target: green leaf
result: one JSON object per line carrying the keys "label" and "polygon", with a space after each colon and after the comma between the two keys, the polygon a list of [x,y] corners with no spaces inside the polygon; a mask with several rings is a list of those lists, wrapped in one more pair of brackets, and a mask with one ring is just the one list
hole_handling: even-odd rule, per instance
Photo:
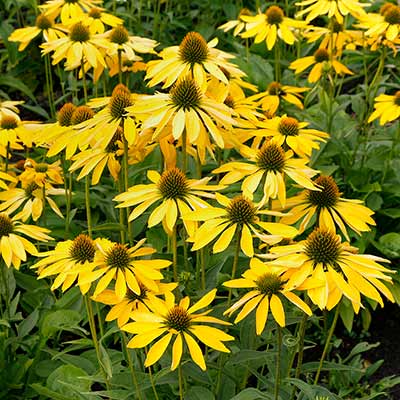
{"label": "green leaf", "polygon": [[118,223],[103,223],[105,224],[98,225],[93,227],[92,230],[95,231],[99,231],[116,232],[120,232],[121,230],[126,231],[126,226]]}
{"label": "green leaf", "polygon": [[372,344],[365,342],[360,342],[352,349],[350,353],[343,362],[345,362],[349,360],[353,357],[357,355],[368,351],[371,349],[378,347],[380,344],[381,343],[376,343]]}
{"label": "green leaf", "polygon": [[24,94],[36,103],[36,99],[34,95],[30,89],[23,82],[9,74],[4,75],[0,76],[0,86],[8,86],[18,90]]}
{"label": "green leaf", "polygon": [[306,395],[309,400],[315,400],[317,395],[327,396],[329,400],[343,400],[342,398],[334,394],[324,387],[316,385],[312,385],[305,382],[299,379],[293,378],[288,378],[284,381],[291,383],[302,391]]}
{"label": "green leaf", "polygon": [[39,384],[35,383],[30,386],[39,394],[43,396],[46,396],[46,398],[54,400],[71,400],[71,396],[65,396],[47,388]]}
{"label": "green leaf", "polygon": [[348,332],[351,332],[353,324],[355,314],[353,309],[349,301],[345,302],[340,303],[340,316]]}
{"label": "green leaf", "polygon": [[78,367],[71,365],[63,365],[51,373],[47,379],[47,388],[61,394],[62,395],[69,396],[70,399],[79,399],[82,397],[77,394],[71,393],[71,388],[66,386],[65,384],[71,384],[77,392],[86,392],[90,389],[92,382],[87,379],[80,379],[83,377],[87,378],[88,374],[82,369]]}
{"label": "green leaf", "polygon": [[388,217],[393,219],[400,218],[400,209],[398,208],[385,208],[387,209],[379,210],[378,213],[380,214],[388,216]]}
{"label": "green leaf", "polygon": [[400,258],[400,234],[396,232],[390,232],[380,237],[378,242],[372,241],[373,245],[386,256],[393,259],[396,258]]}
{"label": "green leaf", "polygon": [[[332,362],[324,361],[322,367],[321,371],[339,371],[337,370],[346,371],[363,372],[363,370],[362,369],[351,366]],[[316,362],[310,362],[303,364],[302,369],[305,372],[313,372],[317,370],[319,366],[319,361],[314,361]]]}
{"label": "green leaf", "polygon": [[67,310],[63,309],[52,312],[46,315],[43,320],[41,327],[41,334],[46,337],[50,337],[55,333],[61,330],[75,328],[81,319],[82,318],[81,314],[77,311],[71,310]]}
{"label": "green leaf", "polygon": [[276,357],[276,352],[272,351],[265,352],[265,351],[246,350],[242,350],[237,353],[231,356],[229,360],[229,363],[234,364],[240,364],[258,360],[264,360],[264,364],[268,361],[266,360]]}
{"label": "green leaf", "polygon": [[269,400],[273,398],[269,395],[260,391],[260,390],[253,388],[247,388],[242,391],[232,398],[231,400],[252,400],[267,399]]}
{"label": "green leaf", "polygon": [[38,321],[39,317],[39,310],[36,308],[33,312],[26,317],[18,326],[17,331],[18,329],[18,335],[21,339],[22,338],[31,332],[32,329],[34,328]]}
{"label": "green leaf", "polygon": [[192,386],[185,395],[185,400],[215,400],[215,397],[211,391],[203,387],[199,386]]}

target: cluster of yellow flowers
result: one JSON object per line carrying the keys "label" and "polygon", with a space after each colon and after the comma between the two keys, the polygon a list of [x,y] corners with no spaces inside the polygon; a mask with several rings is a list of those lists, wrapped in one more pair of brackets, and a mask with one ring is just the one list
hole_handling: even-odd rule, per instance
{"label": "cluster of yellow flowers", "polygon": [[[218,39],[207,42],[198,32],[188,32],[179,45],[165,48],[157,54],[155,41],[129,34],[121,19],[107,13],[97,0],[49,0],[42,6],[35,27],[16,29],[9,40],[20,42],[21,52],[39,33],[43,36],[42,53],[52,53],[53,66],[63,61],[66,70],[78,69],[86,94],[86,76],[91,69],[94,83],[107,69],[111,77],[118,74],[120,83],[114,87],[111,96],[91,99],[84,105],[64,104],[59,111],[57,121],[44,125],[21,122],[15,102],[0,103],[0,153],[7,161],[13,152],[35,147],[45,149],[47,158],[62,154],[64,172],[59,161],[49,164],[26,159],[18,176],[7,169],[1,174],[0,212],[0,251],[6,264],[18,267],[26,258],[25,251],[43,258],[33,265],[40,278],[55,276],[52,288],[66,290],[76,283],[83,294],[90,293],[94,300],[111,306],[106,321],[117,320],[119,328],[135,335],[127,345],[132,348],[142,348],[157,340],[147,353],[146,366],[157,363],[173,340],[171,370],[180,364],[185,343],[194,362],[204,371],[206,364],[198,340],[215,350],[229,352],[224,342],[235,340],[233,336],[206,324],[230,324],[203,311],[215,300],[217,289],[213,289],[193,304],[188,297],[178,298],[178,282],[166,283],[162,271],[171,265],[170,261],[152,256],[156,251],[141,240],[134,245],[121,238],[118,244],[104,238],[92,239],[88,217],[88,234],[58,243],[54,249],[38,254],[33,244],[18,234],[42,241],[51,240],[46,229],[21,223],[30,219],[38,221],[47,202],[57,215],[63,215],[50,195],[72,196],[72,187],[56,188],[70,174],[80,171],[75,180],[91,177],[91,185],[99,184],[107,166],[110,176],[121,184],[119,193],[114,199],[127,225],[144,215],[150,228],[160,224],[171,241],[175,281],[180,267],[176,258],[177,232],[181,228],[185,242],[192,244],[191,251],[200,251],[212,243],[212,253],[225,252],[233,242],[235,250],[232,279],[223,284],[230,290],[225,314],[230,315],[239,310],[235,324],[255,310],[256,334],[264,331],[270,309],[277,325],[285,326],[284,304],[287,300],[308,315],[312,314],[311,305],[331,311],[345,296],[358,314],[364,296],[383,305],[382,295],[392,302],[390,270],[380,264],[388,261],[372,255],[363,255],[350,245],[349,229],[357,234],[371,230],[373,212],[359,201],[343,198],[335,181],[309,166],[311,155],[330,134],[308,127],[308,123],[285,114],[279,115],[282,99],[302,109],[303,93],[309,90],[271,81],[266,91],[258,94],[255,86],[245,81],[245,74],[233,62],[231,54],[217,49]],[[311,84],[327,74],[353,74],[340,60],[344,50],[363,46],[387,46],[393,49],[399,44],[400,7],[393,4],[383,7],[378,15],[364,12],[366,4],[351,0],[307,0],[295,4],[303,7],[295,19],[287,17],[279,6],[271,6],[253,16],[246,12],[220,27],[244,38],[255,37],[256,44],[265,40],[269,50],[276,46],[278,38],[290,45],[303,38],[311,43],[322,40],[314,55],[297,59],[289,66],[297,75],[313,65],[308,79]],[[163,171],[147,170],[147,177],[150,182],[129,186],[128,166],[140,162],[157,147],[163,156]],[[380,95],[370,121],[379,117],[382,124],[400,117],[400,91],[393,96]],[[155,94],[132,93],[122,82],[123,74],[129,74],[145,69],[147,86],[160,88]],[[211,184],[212,176],[202,177],[201,166],[219,158],[223,149],[233,149],[244,158],[219,165],[211,172],[218,176],[218,183]],[[239,279],[236,275],[240,250],[249,260],[250,266]],[[314,27],[309,24],[315,17],[326,14],[330,20],[329,28]],[[346,30],[346,15],[352,15],[364,32]],[[197,179],[188,177],[188,161],[199,164]],[[240,194],[231,198],[221,192],[233,192],[232,185],[241,181]],[[287,198],[287,185],[300,187],[302,192]],[[245,294],[230,304],[234,288],[246,290]],[[145,63],[138,54],[151,54],[160,57]],[[303,241],[293,240],[311,227],[315,227]]]}

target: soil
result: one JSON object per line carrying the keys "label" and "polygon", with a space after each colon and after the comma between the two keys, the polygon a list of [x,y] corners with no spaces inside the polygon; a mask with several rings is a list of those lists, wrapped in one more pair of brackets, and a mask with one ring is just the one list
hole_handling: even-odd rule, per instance
{"label": "soil", "polygon": [[[380,346],[367,353],[373,362],[382,359],[386,360],[374,375],[374,378],[378,380],[386,376],[396,375],[400,376],[400,350],[399,346],[400,330],[400,313],[399,306],[395,304],[386,303],[383,309],[377,309],[372,318],[372,323],[369,330],[371,335],[368,341],[371,343],[380,342]],[[396,385],[391,391],[392,399],[395,400],[400,400],[400,385]]]}

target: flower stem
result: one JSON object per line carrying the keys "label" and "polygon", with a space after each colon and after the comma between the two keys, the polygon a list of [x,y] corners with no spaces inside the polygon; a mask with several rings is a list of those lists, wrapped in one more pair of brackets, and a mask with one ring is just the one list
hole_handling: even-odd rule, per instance
{"label": "flower stem", "polygon": [[179,384],[179,396],[180,400],[183,400],[184,391],[183,388],[183,379],[182,368],[180,364],[179,364],[178,368]]}
{"label": "flower stem", "polygon": [[89,237],[92,237],[92,226],[91,217],[90,198],[90,174],[85,177],[85,204],[86,208],[87,224],[88,233]]}
{"label": "flower stem", "polygon": [[205,264],[205,247],[204,247],[199,250],[200,254],[201,273],[201,286],[202,290],[205,290],[206,285],[206,281]]}
{"label": "flower stem", "polygon": [[122,50],[120,49],[118,49],[118,74],[119,82],[121,85],[122,81]]}
{"label": "flower stem", "polygon": [[132,378],[136,391],[136,395],[139,400],[142,400],[142,396],[135,371],[135,370],[129,348],[127,346],[127,340],[125,332],[121,331],[122,342],[123,344],[124,349],[123,354],[125,352],[128,363]]}
{"label": "flower stem", "polygon": [[[124,153],[123,157],[124,179],[124,191],[128,191],[129,185],[129,171],[128,160],[129,156],[128,152],[129,148],[128,147],[128,143],[125,137],[123,139]],[[126,214],[126,223],[128,230],[128,235],[129,241],[132,246],[133,242],[133,223],[129,221],[130,209],[128,206],[125,210]]]}
{"label": "flower stem", "polygon": [[319,364],[315,378],[314,383],[314,385],[317,385],[325,358],[327,356],[330,345],[331,340],[336,326],[339,314],[339,306],[337,306],[336,309],[332,323],[328,333],[322,355]]}
{"label": "flower stem", "polygon": [[70,196],[69,191],[72,188],[68,188],[69,179],[70,177],[70,173],[68,173],[67,160],[66,162],[64,151],[62,154],[62,166],[63,170],[64,186],[65,195],[66,207],[65,228],[65,238],[67,239],[69,235],[70,225],[71,200]]}
{"label": "flower stem", "polygon": [[[239,239],[241,235],[241,228],[239,228],[238,231],[234,256],[233,262],[232,269],[231,279],[235,279],[236,272],[238,263],[240,248],[240,239]],[[232,288],[229,289],[228,298],[228,307],[229,307],[231,303],[232,293]]]}
{"label": "flower stem", "polygon": [[187,135],[186,128],[183,129],[182,138],[182,172],[186,174],[187,170]]}
{"label": "flower stem", "polygon": [[8,319],[11,317],[10,312],[10,298],[8,282],[9,283],[8,275],[10,271],[6,266],[5,262],[1,262],[0,265],[1,276],[1,280],[4,285],[4,295],[3,295],[5,302],[5,306],[6,314]]}
{"label": "flower stem", "polygon": [[[124,215],[125,213],[124,209],[120,208],[119,211],[119,215],[120,233],[120,237],[121,243],[125,243],[126,240],[125,235],[125,231],[124,227],[125,221]],[[119,193],[123,193],[124,192],[123,183],[123,179],[122,174],[120,171],[118,183],[119,189]]]}
{"label": "flower stem", "polygon": [[174,281],[177,282],[178,282],[178,260],[177,241],[177,233],[176,224],[173,229],[172,236],[172,243],[173,263],[173,273]]}
{"label": "flower stem", "polygon": [[276,370],[275,379],[274,396],[274,400],[278,400],[279,398],[280,379],[281,371],[281,360],[282,340],[282,329],[278,324],[277,326],[277,353]]}
{"label": "flower stem", "polygon": [[49,54],[44,55],[45,67],[45,76],[46,80],[47,92],[49,104],[51,118],[55,118],[55,114],[56,114],[55,110],[54,99],[53,85],[52,78],[51,64],[49,56]]}
{"label": "flower stem", "polygon": [[81,62],[82,80],[83,85],[84,97],[85,103],[89,102],[88,101],[87,86],[85,71],[84,68],[84,62],[82,57]]}
{"label": "flower stem", "polygon": [[99,345],[96,328],[93,310],[92,304],[91,300],[88,295],[85,295],[84,297],[87,314],[89,323],[90,330],[99,366],[105,380],[107,390],[110,390],[110,386],[109,379],[104,369],[101,361],[101,357]]}
{"label": "flower stem", "polygon": [[275,80],[278,82],[280,82],[281,76],[280,55],[280,45],[278,40],[275,44]]}
{"label": "flower stem", "polygon": [[[300,323],[299,332],[300,337],[299,342],[299,348],[295,373],[295,379],[299,379],[301,372],[304,353],[304,344],[305,338],[306,326],[308,319],[308,315],[304,313],[303,317]],[[293,400],[296,392],[296,388],[294,387],[292,392],[291,399],[292,400]]]}
{"label": "flower stem", "polygon": [[149,373],[149,377],[153,392],[156,400],[159,400],[158,394],[155,385],[152,371],[151,366],[148,369]]}
{"label": "flower stem", "polygon": [[6,148],[5,166],[5,171],[7,174],[9,165],[10,147],[10,143],[8,140]]}

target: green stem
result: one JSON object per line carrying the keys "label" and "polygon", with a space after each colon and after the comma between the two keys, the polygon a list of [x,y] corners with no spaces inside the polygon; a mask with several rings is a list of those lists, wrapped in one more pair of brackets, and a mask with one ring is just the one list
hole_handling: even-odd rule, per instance
{"label": "green stem", "polygon": [[186,128],[184,128],[182,135],[182,172],[186,174],[187,170],[187,135]]}
{"label": "green stem", "polygon": [[5,167],[5,171],[6,173],[8,172],[9,162],[10,147],[10,143],[9,141],[7,142],[6,151]]}
{"label": "green stem", "polygon": [[179,364],[178,368],[179,384],[179,396],[180,400],[183,400],[184,391],[183,388],[183,379],[182,368],[180,364]]}
{"label": "green stem", "polygon": [[175,223],[172,234],[172,243],[171,248],[172,246],[173,260],[173,273],[174,281],[177,282],[178,282],[178,259],[177,240],[177,234],[176,225]]}
{"label": "green stem", "polygon": [[55,111],[54,98],[53,83],[51,67],[50,55],[46,54],[44,57],[45,65],[45,73],[47,90],[49,105],[50,110],[51,118],[55,118],[56,113]]}
{"label": "green stem", "polygon": [[43,184],[42,189],[43,204],[43,208],[41,217],[41,221],[43,224],[43,226],[47,226],[47,221],[45,208],[46,200],[46,189],[45,184]]}
{"label": "green stem", "polygon": [[88,233],[89,237],[92,237],[92,224],[91,217],[90,198],[90,174],[85,177],[85,203],[86,207],[87,225]]}
{"label": "green stem", "polygon": [[280,56],[280,43],[278,40],[275,44],[275,50],[274,48],[275,56],[275,80],[280,83],[281,75]]}
{"label": "green stem", "polygon": [[220,353],[219,355],[218,366],[218,370],[216,383],[215,388],[215,394],[219,399],[218,395],[221,387],[222,377],[222,372],[224,364],[225,358],[225,353]]}
{"label": "green stem", "polygon": [[148,368],[150,382],[152,387],[153,392],[156,400],[159,400],[158,394],[156,389],[155,384],[151,367]]}
{"label": "green stem", "polygon": [[68,175],[68,168],[67,166],[64,151],[62,154],[62,163],[64,182],[64,188],[66,205],[65,234],[65,239],[68,239],[70,227],[70,223],[71,199],[69,193],[67,176],[69,179],[70,175],[69,173]]}
{"label": "green stem", "polygon": [[9,320],[11,316],[10,313],[10,297],[8,284],[9,280],[8,277],[9,271],[7,267],[6,266],[5,262],[0,262],[1,279],[4,285],[4,296],[6,312],[7,317]]}
{"label": "green stem", "polygon": [[[295,373],[295,378],[298,379],[300,378],[303,360],[304,352],[304,346],[305,338],[306,326],[308,319],[308,315],[304,314],[302,319],[300,323],[299,332],[300,337],[299,342],[299,348]],[[294,387],[292,392],[291,399],[292,400],[294,399],[296,388]]]}
{"label": "green stem", "polygon": [[87,86],[85,71],[84,68],[84,62],[82,57],[81,62],[82,77],[83,87],[84,95],[85,105],[88,101]]}
{"label": "green stem", "polygon": [[199,250],[200,254],[201,273],[201,286],[202,290],[205,290],[206,286],[206,281],[205,262],[205,247],[204,247]]}
{"label": "green stem", "polygon": [[[128,143],[125,137],[123,139],[124,153],[123,158],[124,180],[124,192],[128,191],[129,185],[129,167],[128,162],[129,156],[128,152],[129,148],[128,147]],[[128,206],[125,210],[126,214],[126,223],[128,230],[128,235],[129,241],[132,246],[133,242],[133,223],[129,221],[130,209]]]}
{"label": "green stem", "polygon": [[124,351],[123,351],[126,356],[133,382],[135,387],[137,399],[142,400],[142,396],[140,388],[138,382],[135,370],[129,348],[127,346],[127,340],[126,335],[124,331],[121,331],[122,343],[123,343]]}
{"label": "green stem", "polygon": [[101,357],[99,345],[96,328],[93,310],[91,299],[87,294],[84,297],[87,314],[89,323],[90,330],[99,366],[106,384],[107,390],[110,390],[110,384],[109,379],[104,369],[101,361]]}
{"label": "green stem", "polygon": [[[241,228],[239,228],[237,232],[237,237],[235,250],[233,262],[232,269],[231,279],[235,279],[236,272],[237,268],[240,250],[240,246]],[[232,293],[232,288],[229,288],[228,297],[228,302],[227,306],[229,307],[231,303]]]}
{"label": "green stem", "polygon": [[278,400],[279,398],[280,379],[281,371],[281,361],[282,341],[282,329],[278,324],[277,327],[277,355],[275,380],[274,395],[274,400]]}
{"label": "green stem", "polygon": [[122,50],[120,49],[118,49],[118,73],[119,83],[122,84]]}
{"label": "green stem", "polygon": [[337,323],[339,314],[339,306],[337,306],[336,309],[332,323],[328,333],[322,355],[319,364],[316,375],[314,381],[314,385],[317,385],[325,358],[327,356],[330,345],[331,340]]}
{"label": "green stem", "polygon": [[98,302],[95,302],[97,316],[99,328],[100,334],[101,339],[104,335],[104,330],[103,323],[100,311],[99,304]]}
{"label": "green stem", "polygon": [[[125,222],[125,217],[124,219],[125,210],[122,208],[120,208],[119,211],[120,235],[120,237],[121,243],[125,243],[126,240],[125,235],[125,228],[124,230]],[[124,192],[124,188],[123,181],[122,173],[120,173],[119,176],[118,184],[119,188],[119,193],[123,193]]]}
{"label": "green stem", "polygon": [[392,141],[392,145],[390,151],[389,156],[385,161],[384,168],[381,180],[381,184],[384,184],[386,177],[388,171],[392,162],[395,151],[396,148],[400,140],[400,121],[399,119],[397,126],[396,132],[394,134],[394,138]]}

